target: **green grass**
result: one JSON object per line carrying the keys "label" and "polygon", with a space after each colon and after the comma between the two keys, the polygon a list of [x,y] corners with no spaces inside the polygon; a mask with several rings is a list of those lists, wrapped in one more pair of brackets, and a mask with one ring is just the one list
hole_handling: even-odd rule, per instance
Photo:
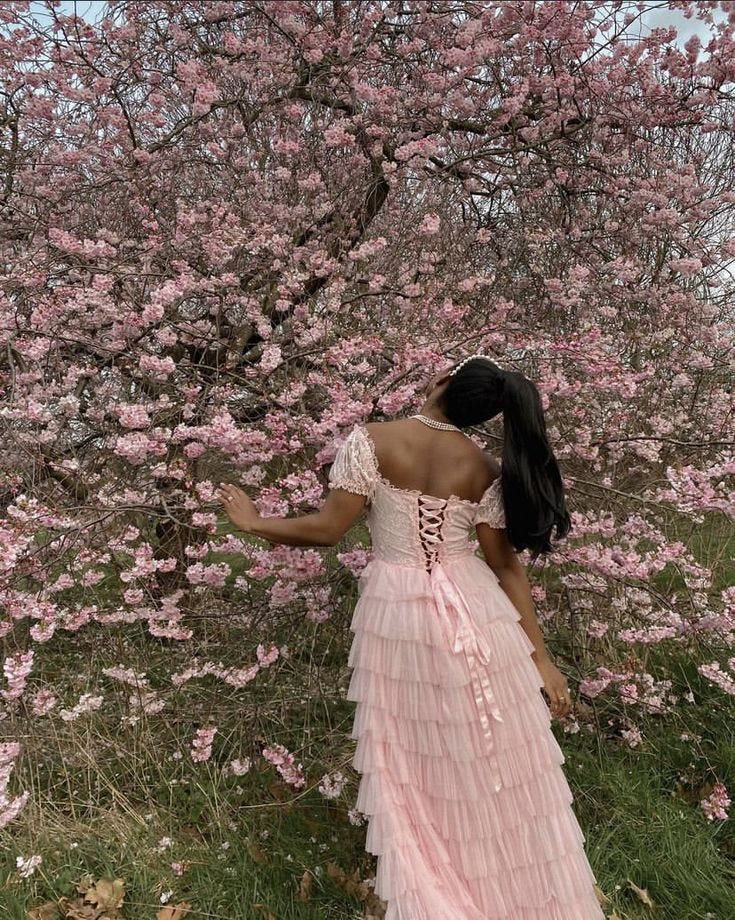
{"label": "green grass", "polygon": [[[607,744],[601,751],[590,737],[565,737],[563,744],[567,758],[565,769],[575,794],[575,808],[587,837],[586,849],[603,891],[612,899],[605,909],[628,919],[651,917],[681,920],[712,917],[724,920],[732,917],[735,900],[735,864],[732,858],[735,835],[730,821],[710,824],[697,806],[696,790],[705,778],[699,775],[689,788],[678,790],[673,765],[686,760],[683,743],[673,740],[663,728],[658,732],[652,726],[640,750]],[[654,906],[645,906],[629,883],[646,890]],[[731,750],[725,766],[731,779],[735,779],[735,759]]]}
{"label": "green grass", "polygon": [[[172,892],[169,903],[189,902],[188,918],[243,920],[358,920],[363,914],[362,901],[339,872],[365,879],[374,875],[375,858],[364,850],[366,826],[352,826],[346,814],[355,799],[359,777],[349,766],[355,743],[348,738],[355,706],[343,698],[349,676],[346,661],[352,635],[347,628],[355,600],[356,584],[327,550],[327,580],[342,604],[328,622],[315,626],[288,609],[275,618],[262,601],[262,585],[248,594],[216,592],[216,604],[200,604],[195,622],[197,657],[240,667],[250,663],[264,622],[264,634],[290,646],[292,656],[239,690],[209,676],[172,689],[167,676],[189,662],[192,646],[153,640],[143,626],[88,627],[73,635],[60,632],[38,652],[31,685],[59,687],[66,706],[87,690],[104,690],[105,710],[70,724],[57,719],[25,720],[22,711],[0,723],[1,736],[21,740],[22,754],[11,779],[10,793],[26,788],[32,795],[20,818],[0,833],[0,917],[27,920],[28,910],[46,901],[77,896],[75,885],[86,876],[124,880],[124,920],[155,920],[162,892]],[[605,913],[623,920],[731,920],[735,915],[735,830],[731,821],[708,823],[698,803],[715,779],[735,791],[734,701],[699,675],[696,664],[719,656],[670,642],[657,647],[634,649],[649,672],[671,678],[677,695],[693,691],[695,703],[682,702],[661,718],[628,710],[607,693],[580,706],[581,731],[573,735],[553,726],[567,757],[565,771],[575,797],[575,811],[587,836],[586,849],[606,901]],[[119,718],[129,713],[129,688],[105,678],[101,669],[120,662],[145,673],[167,699],[165,711],[122,729]],[[614,669],[620,654],[607,639],[586,642],[566,657],[570,636],[547,625],[551,646],[564,670],[570,661],[588,673],[596,660]],[[715,561],[718,591],[735,580],[726,535],[715,528],[715,537],[698,530],[679,534],[700,561]],[[264,743],[284,743],[309,770],[306,789],[297,791],[285,785],[259,755]],[[209,717],[219,726],[210,763],[194,764],[187,755],[191,736]],[[340,769],[349,777],[342,797],[330,803],[316,789],[323,773]],[[20,879],[14,867],[17,855],[41,854],[44,863],[29,879]],[[667,596],[682,589],[681,574],[669,566],[652,581]],[[245,777],[226,775],[222,769],[233,757],[252,756],[254,767]],[[631,750],[619,735],[628,717],[642,730],[643,742]],[[161,852],[157,845],[163,836],[173,839],[173,847]],[[183,876],[174,875],[171,862],[187,862]],[[646,905],[631,884],[648,893],[653,905]],[[245,560],[226,557],[240,575]],[[304,879],[311,880],[305,900],[298,896]],[[367,532],[356,527],[353,537],[366,544]],[[558,572],[546,572],[546,585],[556,584]],[[241,621],[243,610],[254,616],[250,626]],[[114,579],[104,587],[114,600]],[[91,675],[75,683],[74,674]]]}
{"label": "green grass", "polygon": [[[329,763],[318,761],[309,777],[310,790],[295,791],[280,781],[272,768],[264,765],[241,777],[221,775],[218,760],[230,746],[216,743],[211,763],[198,765],[183,760],[177,768],[159,762],[151,739],[114,759],[108,755],[96,759],[94,749],[103,747],[103,739],[79,732],[66,765],[47,758],[45,771],[37,767],[35,792],[21,819],[0,834],[0,905],[3,917],[21,920],[31,906],[75,894],[75,884],[85,873],[124,880],[126,896],[124,918],[155,918],[162,892],[172,891],[171,903],[187,900],[192,906],[189,918],[274,918],[351,920],[362,915],[361,902],[330,876],[329,863],[365,879],[374,873],[374,858],[364,851],[365,826],[355,827],[347,819],[347,809],[354,800],[359,776],[348,765],[353,743],[344,740],[354,704],[343,701],[332,706],[332,730],[341,743],[329,751]],[[599,737],[585,730],[567,735],[556,722],[553,727],[566,753],[565,771],[575,796],[575,810],[587,837],[586,848],[601,888],[608,897],[605,912],[629,920],[654,917],[678,920],[731,919],[735,896],[735,830],[730,821],[709,823],[697,803],[701,789],[712,779],[711,766],[731,789],[735,784],[735,749],[730,712],[714,691],[690,707],[689,725],[700,725],[701,737],[695,748],[678,738],[679,727],[653,716],[642,726],[644,742],[632,750],[616,736],[613,725]],[[340,767],[351,781],[339,800],[323,800],[315,788],[322,773]],[[29,879],[19,879],[14,871],[17,854],[42,854],[42,869]],[[312,877],[308,901],[297,898],[304,872]],[[628,882],[646,890],[655,907],[645,906]],[[191,861],[182,877],[173,875],[171,862]],[[173,848],[159,853],[157,843],[164,835],[173,838]],[[614,721],[613,712],[601,706],[598,719]]]}
{"label": "green grass", "polygon": [[[76,881],[88,872],[94,877],[121,878],[125,886],[124,917],[153,918],[160,907],[161,892],[174,891],[170,904],[187,901],[193,906],[189,917],[239,918],[267,916],[267,910],[279,917],[351,917],[359,903],[342,892],[324,872],[328,860],[348,862],[351,869],[360,859],[352,829],[341,810],[314,802],[314,792],[303,805],[262,809],[258,814],[241,813],[233,806],[225,824],[215,823],[207,806],[199,819],[191,822],[183,796],[178,811],[160,808],[133,816],[114,811],[97,810],[80,824],[60,815],[55,826],[47,812],[42,834],[23,848],[25,834],[15,840],[11,851],[41,852],[44,864],[32,879],[12,882],[12,852],[6,850],[0,860],[0,877],[8,879],[0,890],[1,916],[21,920],[30,906],[65,896],[74,897]],[[309,902],[301,902],[296,898],[303,872],[315,872]],[[174,876],[170,863],[189,859],[190,866],[182,877]],[[201,792],[204,798],[214,800],[223,792],[204,781]],[[164,835],[174,838],[174,847],[161,853],[156,845]]]}

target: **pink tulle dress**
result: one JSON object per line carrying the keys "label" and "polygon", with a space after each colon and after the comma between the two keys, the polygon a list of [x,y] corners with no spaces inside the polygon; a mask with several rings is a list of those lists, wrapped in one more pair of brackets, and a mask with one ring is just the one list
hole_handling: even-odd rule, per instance
{"label": "pink tulle dress", "polygon": [[367,496],[367,521],[372,540],[373,557],[361,573],[351,627],[354,636],[348,662],[352,670],[347,698],[357,702],[352,737],[358,740],[352,764],[361,775],[356,806],[368,819],[366,850],[378,856],[374,892],[387,903],[385,920],[605,920],[593,887],[595,879],[583,847],[585,839],[572,808],[572,794],[562,769],[564,756],[551,729],[551,713],[540,691],[542,681],[530,654],[534,647],[519,622],[520,616],[486,562],[476,554],[467,537],[475,522],[504,527],[501,493],[495,480],[478,503],[455,496],[445,499],[393,486],[380,474],[374,444],[365,426],[355,425],[338,449],[329,474],[329,486]]}

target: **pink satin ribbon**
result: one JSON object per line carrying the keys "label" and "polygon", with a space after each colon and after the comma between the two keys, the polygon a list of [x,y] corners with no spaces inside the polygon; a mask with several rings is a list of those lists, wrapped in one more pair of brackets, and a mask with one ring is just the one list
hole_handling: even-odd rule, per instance
{"label": "pink satin ribbon", "polygon": [[[453,652],[458,653],[463,652],[467,659],[475,701],[489,752],[493,750],[494,742],[491,720],[503,721],[486,673],[481,665],[489,665],[492,660],[492,651],[486,640],[474,623],[469,606],[461,592],[448,576],[441,562],[436,560],[429,574],[442,625]],[[496,792],[503,786],[494,758],[491,766]]]}

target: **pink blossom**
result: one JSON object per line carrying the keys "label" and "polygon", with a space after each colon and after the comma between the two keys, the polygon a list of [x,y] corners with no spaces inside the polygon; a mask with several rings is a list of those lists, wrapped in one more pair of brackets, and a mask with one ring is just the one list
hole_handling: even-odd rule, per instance
{"label": "pink blossom", "polygon": [[722,782],[717,782],[708,796],[700,801],[700,805],[705,815],[709,821],[722,820],[726,820],[728,817],[727,809],[731,803],[726,786]]}
{"label": "pink blossom", "polygon": [[633,726],[633,727],[621,731],[621,735],[628,743],[629,747],[633,748],[639,745],[642,740],[642,735],[640,731],[637,727]]}
{"label": "pink blossom", "polygon": [[689,277],[702,269],[702,263],[700,259],[694,258],[682,258],[678,259],[672,259],[668,261],[668,265],[672,270],[680,273],[685,277]]}
{"label": "pink blossom", "polygon": [[361,826],[365,824],[365,817],[356,807],[352,807],[347,813],[349,822],[355,826]]}
{"label": "pink blossom", "polygon": [[327,773],[323,776],[321,781],[318,786],[318,790],[322,796],[328,799],[334,799],[340,796],[345,785],[346,779],[341,771],[336,771],[332,774]]}
{"label": "pink blossom", "polygon": [[26,858],[20,855],[16,857],[16,867],[20,878],[27,878],[34,874],[35,870],[42,864],[42,857],[36,854]]}
{"label": "pink blossom", "polygon": [[183,450],[185,455],[188,459],[196,459],[201,456],[206,452],[206,447],[204,444],[197,442],[190,442],[184,446]]}
{"label": "pink blossom", "polygon": [[159,358],[153,355],[142,355],[139,360],[140,369],[146,372],[155,379],[164,380],[174,372],[175,368],[175,364],[173,360],[170,356]]}
{"label": "pink blossom", "polygon": [[330,588],[326,586],[317,586],[306,595],[305,601],[306,605],[305,614],[305,618],[313,622],[319,623],[325,622],[330,617],[334,604]]}
{"label": "pink blossom", "polygon": [[246,757],[241,759],[237,759],[230,761],[230,768],[233,774],[239,776],[243,775],[250,771],[252,765],[250,757]]}
{"label": "pink blossom", "polygon": [[195,115],[206,114],[211,108],[214,102],[219,99],[219,90],[216,84],[210,81],[203,81],[196,86],[195,97],[191,112]]}
{"label": "pink blossom", "polygon": [[260,368],[265,373],[273,371],[282,361],[282,355],[281,348],[275,344],[269,343],[263,350],[260,361]]}
{"label": "pink blossom", "polygon": [[622,701],[626,703],[632,703],[638,701],[638,687],[633,682],[628,684],[621,684],[618,689]]}
{"label": "pink blossom", "polygon": [[16,742],[0,742],[0,830],[16,818],[27,802],[30,794],[26,791],[12,798],[7,793],[10,776],[20,752],[20,745]]}
{"label": "pink blossom", "polygon": [[32,711],[34,715],[39,716],[48,714],[55,706],[57,702],[57,696],[53,691],[46,689],[41,689],[34,695],[32,705]]}
{"label": "pink blossom", "polygon": [[387,245],[387,238],[380,236],[363,242],[348,253],[348,257],[354,261],[371,259],[383,250]]}
{"label": "pink blossom", "polygon": [[[709,664],[704,663],[697,665],[697,670],[712,683],[716,685],[727,694],[735,697],[735,673],[728,673],[723,671],[719,662],[713,662]],[[735,667],[730,663],[731,672],[735,672]]]}
{"label": "pink blossom", "polygon": [[129,604],[140,604],[144,599],[145,595],[142,589],[134,588],[136,589],[131,588],[124,591],[122,596],[125,602]]}
{"label": "pink blossom", "polygon": [[609,631],[609,624],[595,619],[590,621],[587,627],[587,633],[592,637],[597,638],[601,638]]}
{"label": "pink blossom", "polygon": [[115,412],[122,426],[131,429],[138,429],[150,427],[151,421],[147,409],[143,404],[127,404],[116,407]]}
{"label": "pink blossom", "polygon": [[28,678],[33,668],[34,654],[33,648],[25,652],[19,652],[5,659],[3,666],[3,671],[8,684],[8,689],[3,689],[0,693],[6,701],[16,700],[22,695],[26,687]]}
{"label": "pink blossom", "polygon": [[427,137],[416,140],[410,141],[396,148],[394,155],[395,159],[400,162],[409,160],[414,157],[422,160],[437,152],[439,143],[437,139],[432,137]]}
{"label": "pink blossom", "polygon": [[167,449],[166,445],[160,435],[154,432],[147,434],[137,432],[121,436],[116,439],[114,445],[114,452],[134,465],[141,465],[152,457],[160,457],[165,456]]}
{"label": "pink blossom", "polygon": [[77,703],[72,709],[60,708],[59,713],[61,719],[68,722],[75,721],[83,715],[88,714],[100,708],[103,702],[103,696],[96,696],[90,693],[84,693],[80,697]]}
{"label": "pink blossom", "polygon": [[580,681],[579,687],[579,691],[588,697],[593,698],[599,695],[608,685],[609,681],[604,680],[594,680],[587,678]]}
{"label": "pink blossom", "polygon": [[355,143],[355,139],[353,135],[346,130],[346,126],[342,123],[337,123],[324,130],[324,141],[327,147],[339,147],[350,146]]}
{"label": "pink blossom", "polygon": [[209,565],[205,565],[198,563],[187,567],[185,574],[190,583],[205,585],[212,587],[222,587],[225,583],[227,577],[231,570],[229,564],[225,563],[213,563]]}
{"label": "pink blossom", "polygon": [[434,213],[430,213],[425,215],[420,225],[418,226],[417,231],[420,235],[430,236],[439,232],[440,226],[440,219],[438,214]]}
{"label": "pink blossom", "polygon": [[150,325],[158,323],[162,320],[165,314],[165,305],[159,301],[152,301],[152,302],[145,304],[141,313],[141,318],[144,324]]}
{"label": "pink blossom", "polygon": [[270,648],[267,651],[262,643],[259,643],[256,650],[257,659],[260,667],[264,668],[269,666],[277,660],[279,656],[279,649],[275,644],[271,644]]}
{"label": "pink blossom", "polygon": [[272,764],[275,765],[285,782],[297,788],[302,788],[305,784],[305,778],[303,774],[303,769],[301,764],[295,764],[293,755],[282,745],[276,744],[263,748],[262,753],[263,757]]}
{"label": "pink blossom", "polygon": [[205,762],[210,759],[212,752],[212,746],[214,737],[218,730],[215,726],[197,729],[196,735],[192,742],[191,749],[191,757],[194,762]]}
{"label": "pink blossom", "polygon": [[137,688],[143,688],[148,686],[148,680],[143,672],[137,672],[130,668],[119,665],[101,669],[102,673],[113,679]]}

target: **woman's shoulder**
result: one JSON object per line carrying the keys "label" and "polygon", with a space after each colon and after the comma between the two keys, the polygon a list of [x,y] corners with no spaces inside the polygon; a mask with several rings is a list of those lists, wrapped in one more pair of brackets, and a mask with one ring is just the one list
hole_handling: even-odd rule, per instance
{"label": "woman's shoulder", "polygon": [[500,462],[487,451],[481,450],[482,456],[490,476],[491,483],[500,478],[502,467]]}
{"label": "woman's shoulder", "polygon": [[393,419],[391,420],[360,423],[357,427],[363,430],[373,445],[382,449],[384,443],[390,447],[391,443],[399,439],[403,436],[405,419]]}
{"label": "woman's shoulder", "polygon": [[[468,467],[474,468],[476,478],[479,478],[481,468],[485,475],[485,480],[489,486],[500,477],[502,469],[501,463],[490,453],[478,445],[470,438],[466,436],[466,443],[465,452],[458,455],[455,451],[454,457],[458,462],[467,463]],[[364,429],[373,445],[377,446],[378,450],[382,450],[384,445],[388,445],[390,451],[391,442],[395,443],[408,435],[413,426],[408,419],[390,419],[390,420],[362,423],[360,427]]]}
{"label": "woman's shoulder", "polygon": [[391,429],[395,430],[399,430],[403,428],[404,419],[391,419],[389,420],[381,421],[363,422],[360,426],[367,430],[369,434],[377,433],[379,434],[383,431],[390,433]]}

